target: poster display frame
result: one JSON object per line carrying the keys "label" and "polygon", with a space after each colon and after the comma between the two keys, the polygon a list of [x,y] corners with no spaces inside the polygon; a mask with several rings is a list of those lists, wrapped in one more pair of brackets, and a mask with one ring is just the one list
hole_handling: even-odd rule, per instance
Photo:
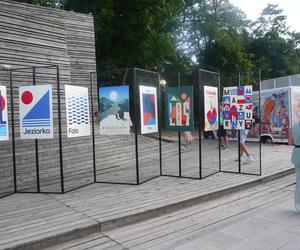
{"label": "poster display frame", "polygon": [[[219,88],[217,87],[210,86],[206,85],[205,84],[203,88],[204,94],[204,130],[205,132],[217,130],[219,129]],[[216,109],[216,120],[217,121],[213,122],[217,124],[213,126],[208,124],[210,123],[209,122],[207,118],[208,112],[211,112],[211,110],[209,110],[207,106],[208,104],[209,98],[207,92],[210,91],[215,91],[216,95],[210,94],[210,96],[215,96],[214,100],[214,104],[216,104],[217,105],[213,105],[210,101],[211,109]]]}
{"label": "poster display frame", "polygon": [[[90,113],[89,96],[89,92],[87,87],[78,86],[65,84],[64,88],[65,92],[66,117],[67,129],[67,138],[74,138],[87,136],[91,136],[91,120]],[[82,120],[84,120],[86,124],[82,124]],[[70,113],[73,117],[68,117]],[[70,118],[74,121],[71,123]],[[74,105],[75,102],[75,107]],[[75,112],[75,117],[74,115]]]}
{"label": "poster display frame", "polygon": [[[159,131],[158,124],[159,120],[158,113],[158,97],[157,99],[158,93],[157,95],[158,90],[157,87],[150,86],[144,85],[139,85],[140,114],[140,122],[141,134],[147,134],[156,133]],[[154,114],[155,118],[154,120],[154,124],[150,124],[148,125],[144,124],[145,118],[144,106],[145,102],[144,97],[145,99],[145,95],[152,95],[148,97],[151,99],[154,98],[154,100],[149,101],[154,103]]]}
{"label": "poster display frame", "polygon": [[[114,135],[130,135],[130,125],[131,121],[130,114],[130,106],[129,85],[114,85],[112,86],[100,86],[98,89],[99,104],[100,114],[100,135],[105,135],[109,136]],[[106,105],[118,105],[118,107],[113,109],[117,110],[110,115],[111,116],[110,120],[115,119],[115,124],[110,124],[111,127],[114,127],[114,129],[106,127],[105,130],[102,124],[103,120],[102,115],[101,104],[101,98],[106,98],[108,102],[113,102]],[[102,96],[102,92],[110,91],[110,97]],[[127,111],[122,111],[123,105],[127,106]],[[118,95],[123,95],[122,99],[119,99]],[[126,101],[124,105],[124,100]],[[105,117],[106,118],[110,117],[109,116]],[[110,121],[105,121],[108,122]]]}
{"label": "poster display frame", "polygon": [[[0,124],[5,130],[6,135],[1,135],[0,133],[0,141],[9,141],[9,129],[8,110],[8,106],[7,91],[7,87],[3,85],[0,85],[0,109],[4,109],[2,110],[0,110],[0,121],[1,123],[4,122],[3,124]],[[4,105],[4,108],[1,106]]]}
{"label": "poster display frame", "polygon": [[[193,131],[194,127],[194,90],[193,86],[184,85],[184,86],[171,87],[167,87],[165,90],[165,111],[166,115],[165,119],[166,125],[166,130],[169,131],[176,131],[174,132],[182,131],[180,132],[189,131]],[[171,126],[170,123],[170,119],[169,114],[170,116],[170,110],[169,95],[179,95],[177,96],[184,94],[184,92],[188,93],[190,101],[189,106],[189,124],[188,126],[178,125]],[[176,121],[177,119],[177,115],[179,114],[176,114]],[[183,109],[183,106],[179,108]],[[176,109],[177,111],[177,106]]]}
{"label": "poster display frame", "polygon": [[[35,85],[35,84],[31,86],[19,86],[19,109],[20,131],[20,139],[24,140],[47,139],[54,139],[53,112],[52,85]],[[29,108],[25,105],[31,105],[34,101],[35,94],[39,95],[39,91],[40,92],[44,93],[38,97],[41,97]],[[49,112],[49,118],[41,117],[35,117],[41,114],[46,113]],[[50,106],[45,108],[43,105],[49,105]],[[27,133],[26,136],[24,132],[24,128]],[[26,127],[30,128],[30,132],[27,128]],[[47,108],[48,112],[45,112]],[[31,126],[35,124],[37,126]],[[37,132],[32,134],[31,132]],[[40,107],[41,110],[37,109]],[[48,100],[46,99],[48,95]]]}

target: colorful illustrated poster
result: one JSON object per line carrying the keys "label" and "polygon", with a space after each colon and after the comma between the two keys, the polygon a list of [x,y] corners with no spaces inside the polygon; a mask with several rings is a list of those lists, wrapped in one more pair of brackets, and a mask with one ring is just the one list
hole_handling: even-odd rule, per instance
{"label": "colorful illustrated poster", "polygon": [[53,139],[53,122],[52,99],[52,85],[40,85],[38,86],[27,86],[19,88],[19,95],[20,129],[20,139]]}
{"label": "colorful illustrated poster", "polygon": [[293,87],[291,90],[291,96],[292,114],[292,126],[296,125],[296,124],[300,123],[300,88],[296,87]]}
{"label": "colorful illustrated poster", "polygon": [[100,135],[126,135],[130,134],[130,124],[129,101],[129,86],[112,86],[110,87],[103,87],[99,88],[100,118]]}
{"label": "colorful illustrated poster", "polygon": [[153,133],[158,132],[158,125],[157,104],[157,90],[155,87],[143,86],[139,85],[140,97],[140,104],[141,130],[141,134]]}
{"label": "colorful illustrated poster", "polygon": [[193,86],[183,86],[181,87],[172,87],[166,88],[166,129],[172,131],[193,131],[193,125],[194,121],[193,116],[194,115],[193,108]]}
{"label": "colorful illustrated poster", "polygon": [[[290,111],[289,100],[289,91],[286,87],[286,89],[275,89],[261,92],[261,134],[267,134],[271,135],[275,138],[280,139],[287,139],[289,136],[289,130],[291,122],[289,118]],[[258,103],[256,105],[258,108]]]}
{"label": "colorful illustrated poster", "polygon": [[252,86],[238,86],[236,87],[228,87],[224,88],[223,95],[223,121],[224,129],[251,129],[252,123]]}
{"label": "colorful illustrated poster", "polygon": [[6,86],[0,86],[0,141],[5,141],[9,140],[8,124],[8,120],[7,101],[7,97]]}
{"label": "colorful illustrated poster", "polygon": [[88,96],[88,88],[69,85],[65,85],[66,112],[67,122],[67,137],[70,138],[86,136],[90,136],[91,133],[90,126],[89,99]]}
{"label": "colorful illustrated poster", "polygon": [[209,131],[218,130],[218,88],[216,87],[204,86],[204,91],[205,119],[205,124],[204,129],[205,131]]}

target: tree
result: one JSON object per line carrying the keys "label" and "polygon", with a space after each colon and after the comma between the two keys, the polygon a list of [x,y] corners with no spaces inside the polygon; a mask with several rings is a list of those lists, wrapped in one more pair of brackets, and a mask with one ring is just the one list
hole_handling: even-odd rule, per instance
{"label": "tree", "polygon": [[300,65],[300,55],[298,47],[300,39],[300,34],[295,32],[291,32],[286,22],[286,17],[283,13],[283,9],[279,9],[278,5],[273,5],[269,4],[262,12],[259,18],[252,24],[253,32],[248,45],[248,50],[252,57],[253,64],[258,68],[262,68],[262,76],[264,79],[269,78],[281,77],[282,76],[299,73]]}
{"label": "tree", "polygon": [[173,34],[179,20],[178,16],[183,6],[183,0],[157,0],[151,1],[129,0],[114,0],[84,1],[84,6],[81,0],[66,1],[66,9],[88,13],[93,13],[95,20],[96,41],[98,69],[103,70],[103,69],[123,67],[140,67],[150,69],[158,69],[162,68],[168,57],[171,60],[178,58],[178,54],[176,50],[175,38]]}
{"label": "tree", "polygon": [[19,2],[23,2],[25,3],[37,5],[49,7],[62,8],[63,6],[63,1],[65,0],[15,0]]}
{"label": "tree", "polygon": [[224,72],[233,72],[249,70],[253,67],[252,66],[244,47],[243,34],[246,30],[248,22],[245,18],[245,14],[241,11],[232,5],[226,0],[193,0],[188,3],[183,14],[183,23],[179,38],[179,45],[184,51],[188,51],[190,56],[194,56],[200,66],[209,69]]}

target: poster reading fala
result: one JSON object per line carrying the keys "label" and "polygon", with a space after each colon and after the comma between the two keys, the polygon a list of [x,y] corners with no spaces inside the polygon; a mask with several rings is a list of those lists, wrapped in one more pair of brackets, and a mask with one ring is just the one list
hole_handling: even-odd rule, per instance
{"label": "poster reading fala", "polygon": [[100,135],[126,135],[130,134],[130,125],[129,102],[129,86],[112,86],[110,87],[99,87],[100,120]]}
{"label": "poster reading fala", "polygon": [[166,129],[172,131],[193,131],[193,86],[183,86],[181,87],[172,87],[166,88]]}
{"label": "poster reading fala", "polygon": [[219,123],[218,122],[218,87],[204,86],[204,96],[205,112],[204,117],[205,115],[205,125],[204,127],[205,131],[209,131],[218,130]]}
{"label": "poster reading fala", "polygon": [[141,130],[141,134],[153,133],[158,132],[158,123],[157,102],[157,90],[155,87],[143,86],[139,85],[140,97],[140,104]]}
{"label": "poster reading fala", "polygon": [[90,125],[89,100],[88,95],[88,88],[84,87],[75,86],[69,85],[65,85],[66,112],[67,114],[67,137],[70,138],[85,136],[90,136],[91,132]]}
{"label": "poster reading fala", "polygon": [[53,139],[53,122],[52,99],[52,85],[40,85],[38,86],[25,86],[19,88],[20,129],[20,139]]}
{"label": "poster reading fala", "polygon": [[224,129],[251,129],[252,125],[252,86],[239,86],[237,87],[228,87],[224,88],[223,97],[223,121]]}
{"label": "poster reading fala", "polygon": [[7,103],[7,99],[6,86],[0,86],[0,141],[5,141],[9,140],[8,124],[8,120]]}

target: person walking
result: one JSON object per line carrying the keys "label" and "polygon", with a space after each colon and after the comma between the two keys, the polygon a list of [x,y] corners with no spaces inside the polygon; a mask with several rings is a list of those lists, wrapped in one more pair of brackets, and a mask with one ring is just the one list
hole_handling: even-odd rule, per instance
{"label": "person walking", "polygon": [[[243,129],[241,130],[240,131],[240,158],[242,163],[247,164],[248,164],[254,161],[253,157],[250,154],[248,147],[246,145],[246,141],[249,130]],[[245,152],[245,157],[244,155]]]}
{"label": "person walking", "polygon": [[220,145],[221,149],[225,149],[224,150],[228,148],[228,145],[227,132],[224,128],[223,121],[223,105],[221,102],[219,109],[220,107],[220,112],[219,125],[218,136],[220,139]]}
{"label": "person walking", "polygon": [[292,136],[294,144],[295,147],[294,147],[292,155],[292,159],[291,161],[294,165],[295,166],[296,178],[295,200],[295,208],[297,212],[300,212],[300,123],[297,124],[292,127]]}
{"label": "person walking", "polygon": [[185,131],[184,134],[185,144],[187,145],[191,145],[191,144],[193,140],[192,132],[190,131]]}

